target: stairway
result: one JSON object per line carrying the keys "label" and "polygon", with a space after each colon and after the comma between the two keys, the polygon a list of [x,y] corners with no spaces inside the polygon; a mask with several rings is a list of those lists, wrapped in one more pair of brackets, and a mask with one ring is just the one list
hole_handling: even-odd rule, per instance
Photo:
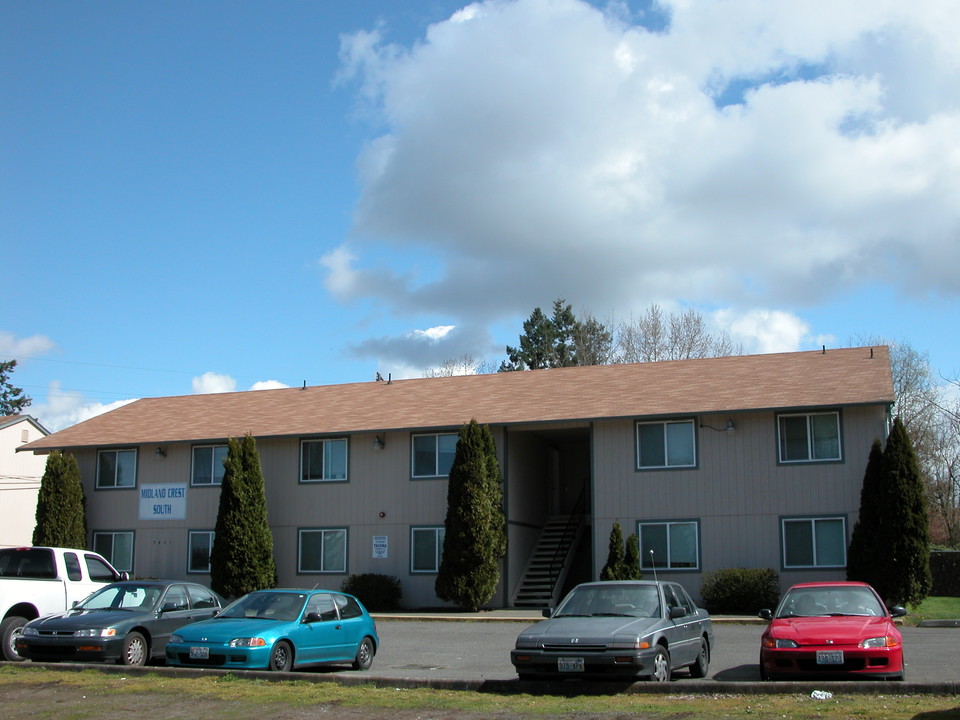
{"label": "stairway", "polygon": [[583,524],[581,516],[549,516],[542,530],[537,543],[528,561],[513,599],[513,607],[525,607],[542,608],[555,606],[557,602],[569,569],[569,560],[582,533]]}

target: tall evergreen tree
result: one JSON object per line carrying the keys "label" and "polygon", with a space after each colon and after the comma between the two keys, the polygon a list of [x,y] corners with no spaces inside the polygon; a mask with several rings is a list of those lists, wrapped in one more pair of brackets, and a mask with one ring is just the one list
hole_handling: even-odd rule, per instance
{"label": "tall evergreen tree", "polygon": [[621,579],[624,571],[624,542],[620,522],[614,521],[609,538],[607,561],[601,570],[600,577],[601,580],[617,580]]}
{"label": "tall evergreen tree", "polygon": [[277,576],[273,552],[273,539],[268,522],[264,483],[259,456],[254,438],[248,434],[242,439],[230,438],[228,442],[228,454],[224,462],[225,473],[222,480],[219,507],[210,559],[211,571],[211,587],[225,597],[238,597],[252,591],[276,586]]}
{"label": "tall evergreen tree", "polygon": [[489,428],[472,420],[460,429],[455,457],[449,473],[447,509],[442,557],[434,588],[438,597],[474,612],[492,598],[500,578],[500,561],[506,553],[507,541],[501,484],[502,478],[494,440]]}
{"label": "tall evergreen tree", "polygon": [[12,385],[9,381],[9,376],[17,366],[17,360],[13,359],[8,361],[0,362],[0,416],[9,416],[22,414],[23,410],[33,402],[30,397],[23,395],[23,390]]}
{"label": "tall evergreen tree", "polygon": [[628,580],[640,580],[642,576],[640,566],[639,543],[638,537],[635,533],[631,533],[626,540],[625,547],[623,567],[623,576],[619,579]]}
{"label": "tall evergreen tree", "polygon": [[901,420],[897,417],[887,441],[883,458],[883,476],[884,486],[880,494],[886,513],[881,525],[884,538],[883,563],[878,563],[874,585],[883,598],[898,604],[916,605],[928,595],[932,582],[929,561],[930,551],[929,528],[923,481],[911,441]]}
{"label": "tall evergreen tree", "polygon": [[53,451],[47,458],[38,496],[36,511],[36,523],[32,538],[33,546],[86,548],[85,498],[78,463],[73,455]]}
{"label": "tall evergreen tree", "polygon": [[883,448],[879,439],[875,439],[870,451],[861,489],[859,515],[853,529],[847,555],[847,579],[871,583],[875,567],[886,562],[884,549],[885,545],[882,529],[882,519],[884,511],[881,495],[883,484]]}

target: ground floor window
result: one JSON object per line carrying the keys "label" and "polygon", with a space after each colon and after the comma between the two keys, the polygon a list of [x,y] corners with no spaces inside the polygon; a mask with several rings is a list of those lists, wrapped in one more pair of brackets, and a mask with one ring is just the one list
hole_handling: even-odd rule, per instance
{"label": "ground floor window", "polygon": [[215,535],[214,531],[190,531],[188,542],[189,549],[188,562],[188,572],[195,573],[210,573],[210,559]]}
{"label": "ground floor window", "polygon": [[699,554],[698,521],[677,521],[638,522],[638,534],[642,569],[688,570],[699,569]]}
{"label": "ground floor window", "polygon": [[782,518],[782,555],[784,568],[829,568],[846,567],[846,539],[845,518],[842,516],[828,517]]}
{"label": "ground floor window", "polygon": [[347,528],[327,528],[325,529],[303,529],[299,530],[298,549],[298,573],[347,573]]}
{"label": "ground floor window", "polygon": [[410,572],[415,573],[434,573],[438,572],[443,549],[445,529],[442,525],[435,527],[411,527],[411,561]]}
{"label": "ground floor window", "polygon": [[118,572],[133,572],[134,532],[130,531],[122,531],[120,532],[93,532],[93,549],[110,562]]}

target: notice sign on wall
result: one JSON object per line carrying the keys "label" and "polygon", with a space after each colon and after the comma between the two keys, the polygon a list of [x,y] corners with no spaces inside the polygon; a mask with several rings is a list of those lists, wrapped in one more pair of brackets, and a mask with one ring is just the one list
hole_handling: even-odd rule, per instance
{"label": "notice sign on wall", "polygon": [[144,520],[186,519],[186,483],[179,484],[151,484],[141,485],[139,489],[139,519]]}
{"label": "notice sign on wall", "polygon": [[377,536],[373,536],[372,555],[373,559],[384,559],[388,557],[388,536],[384,535]]}

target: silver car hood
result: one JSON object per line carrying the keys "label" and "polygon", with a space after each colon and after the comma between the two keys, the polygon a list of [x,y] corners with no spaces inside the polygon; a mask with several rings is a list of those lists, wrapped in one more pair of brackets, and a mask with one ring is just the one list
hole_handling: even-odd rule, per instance
{"label": "silver car hood", "polygon": [[674,622],[660,618],[642,618],[618,616],[610,617],[606,616],[572,617],[549,618],[528,627],[520,634],[527,637],[537,636],[541,642],[563,641],[576,636],[580,642],[606,642],[617,635],[633,635],[641,637],[668,626],[672,626]]}

